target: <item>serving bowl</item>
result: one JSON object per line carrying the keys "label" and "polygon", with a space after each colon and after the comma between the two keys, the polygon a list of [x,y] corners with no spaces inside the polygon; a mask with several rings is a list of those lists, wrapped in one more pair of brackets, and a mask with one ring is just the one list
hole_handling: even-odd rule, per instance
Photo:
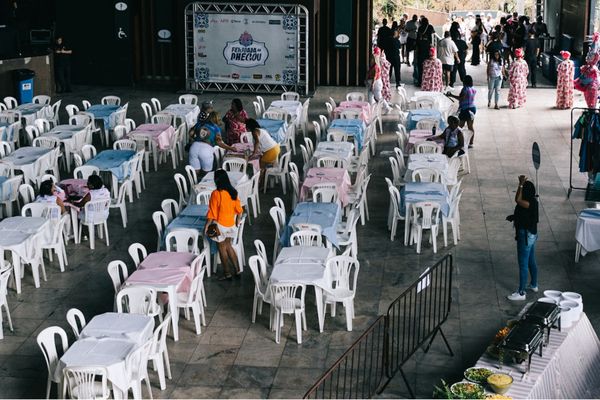
{"label": "serving bowl", "polygon": [[511,375],[506,374],[502,373],[496,373],[491,375],[487,378],[487,382],[494,392],[498,394],[505,394],[509,390],[513,383],[513,379]]}

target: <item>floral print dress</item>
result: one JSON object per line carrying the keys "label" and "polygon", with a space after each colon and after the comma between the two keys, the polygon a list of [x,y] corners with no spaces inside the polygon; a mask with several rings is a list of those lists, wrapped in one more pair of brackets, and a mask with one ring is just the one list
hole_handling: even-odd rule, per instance
{"label": "floral print dress", "polygon": [[242,133],[246,132],[246,126],[245,122],[249,117],[245,110],[240,110],[238,117],[235,116],[232,110],[229,110],[223,119],[226,123],[226,140],[227,144],[231,145],[240,142],[240,137]]}
{"label": "floral print dress", "polygon": [[391,64],[386,58],[383,53],[380,58],[381,72],[381,77],[383,86],[382,91],[382,98],[388,102],[390,102],[392,96],[390,86],[390,72]]}
{"label": "floral print dress", "polygon": [[427,58],[423,63],[423,73],[421,87],[421,91],[432,91],[441,92],[443,91],[442,70],[442,63],[439,59],[435,58]]}
{"label": "floral print dress", "polygon": [[574,63],[570,60],[565,60],[559,64],[558,68],[557,85],[556,108],[561,109],[569,109],[573,107],[574,75]]}
{"label": "floral print dress", "polygon": [[529,72],[528,64],[521,58],[518,59],[514,60],[509,69],[509,81],[510,85],[508,95],[508,102],[509,108],[515,108],[520,107],[526,103],[526,95],[527,79]]}

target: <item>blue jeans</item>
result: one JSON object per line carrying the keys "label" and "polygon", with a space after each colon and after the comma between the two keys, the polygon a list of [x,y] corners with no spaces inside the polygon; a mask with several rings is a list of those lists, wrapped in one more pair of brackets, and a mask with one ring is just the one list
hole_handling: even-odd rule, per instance
{"label": "blue jeans", "polygon": [[490,78],[488,82],[488,103],[490,103],[492,98],[492,95],[494,95],[495,102],[496,106],[498,103],[500,94],[499,91],[501,87],[502,83],[502,78],[501,76],[493,78]]}
{"label": "blue jeans", "polygon": [[527,286],[528,271],[531,278],[530,285],[533,287],[537,287],[537,266],[535,258],[535,244],[537,240],[537,234],[533,234],[524,229],[519,229],[517,232],[517,252],[519,268],[519,293],[524,294]]}

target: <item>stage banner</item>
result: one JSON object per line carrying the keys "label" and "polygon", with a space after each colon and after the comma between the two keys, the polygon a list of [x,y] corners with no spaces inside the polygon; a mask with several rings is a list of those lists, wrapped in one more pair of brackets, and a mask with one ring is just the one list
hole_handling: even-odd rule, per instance
{"label": "stage banner", "polygon": [[298,17],[293,15],[227,14],[194,12],[194,55],[195,81],[201,82],[267,84],[278,84],[291,85],[298,84]]}

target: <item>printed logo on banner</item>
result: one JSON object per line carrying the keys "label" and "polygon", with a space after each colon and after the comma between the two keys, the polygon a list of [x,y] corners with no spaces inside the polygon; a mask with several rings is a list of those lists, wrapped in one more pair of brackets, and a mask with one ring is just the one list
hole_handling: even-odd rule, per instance
{"label": "printed logo on banner", "polygon": [[269,56],[269,52],[264,42],[259,42],[254,40],[251,34],[246,31],[239,37],[238,41],[227,41],[223,53],[225,59],[227,64],[247,68],[265,65]]}
{"label": "printed logo on banner", "polygon": [[[281,25],[281,21],[279,20],[269,20],[269,25]],[[264,24],[264,21],[263,22]]]}
{"label": "printed logo on banner", "polygon": [[231,76],[232,79],[239,79],[240,77],[241,76],[237,73],[232,73]]}
{"label": "printed logo on banner", "polygon": [[194,27],[197,28],[205,28],[209,27],[209,19],[208,14],[204,13],[196,13],[194,16]]}
{"label": "printed logo on banner", "polygon": [[283,80],[284,84],[296,84],[297,82],[297,75],[295,70],[284,70],[283,73]]}
{"label": "printed logo on banner", "polygon": [[196,81],[203,82],[208,81],[209,79],[209,69],[205,67],[197,67],[195,71],[195,77]]}
{"label": "printed logo on banner", "polygon": [[283,18],[283,29],[286,30],[296,30],[297,26],[297,19],[295,16],[289,15],[285,15]]}

